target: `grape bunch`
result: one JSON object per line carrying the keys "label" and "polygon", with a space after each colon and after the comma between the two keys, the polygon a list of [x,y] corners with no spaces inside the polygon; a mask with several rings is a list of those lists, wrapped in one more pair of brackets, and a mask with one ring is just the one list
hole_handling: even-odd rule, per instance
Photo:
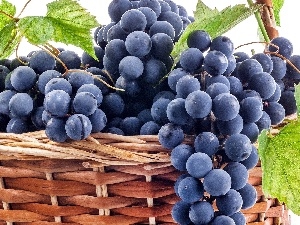
{"label": "grape bunch", "polygon": [[[196,30],[190,33],[187,39],[188,48],[181,53],[178,62],[170,56],[174,46],[188,25],[194,21],[193,17],[188,15],[184,7],[176,4],[171,0],[112,0],[107,9],[111,19],[110,23],[96,28],[93,35],[95,53],[98,59],[94,59],[85,52],[80,56],[73,51],[60,48],[56,58],[42,50],[29,52],[27,56],[0,61],[0,132],[22,133],[44,129],[49,140],[61,142],[86,139],[92,132],[105,132],[123,135],[157,135],[161,145],[170,150],[171,164],[182,173],[175,183],[174,189],[179,199],[172,209],[173,220],[182,225],[199,224],[221,225],[228,224],[244,225],[246,221],[240,210],[252,207],[258,198],[255,188],[248,182],[249,170],[256,166],[259,158],[255,144],[261,131],[281,123],[285,117],[295,113],[297,109],[294,94],[294,85],[299,82],[300,76],[295,67],[300,68],[300,55],[293,55],[293,45],[287,38],[279,37],[273,39],[266,52],[251,55],[236,51],[230,38],[223,35],[213,38],[204,30]],[[192,135],[195,140],[191,143],[184,143],[185,135]]]}

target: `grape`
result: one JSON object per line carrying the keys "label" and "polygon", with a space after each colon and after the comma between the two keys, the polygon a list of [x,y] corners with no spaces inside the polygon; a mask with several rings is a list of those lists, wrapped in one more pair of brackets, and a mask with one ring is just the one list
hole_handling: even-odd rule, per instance
{"label": "grape", "polygon": [[148,6],[143,6],[145,7],[138,7],[137,9],[142,12],[145,16],[147,21],[146,28],[147,31],[157,20],[157,16],[154,10]]}
{"label": "grape", "polygon": [[177,170],[182,171],[186,171],[187,169],[187,164],[186,166],[187,161],[191,155],[195,152],[193,148],[189,145],[185,144],[181,144],[177,146],[171,151],[171,155],[170,157],[171,163]]}
{"label": "grape", "polygon": [[244,90],[243,89],[243,93],[242,91],[238,96],[239,100],[241,101],[246,98],[249,97],[255,97],[259,99],[261,102],[262,100],[260,95],[257,91],[253,90],[248,89]]}
{"label": "grape", "polygon": [[228,57],[233,54],[234,48],[233,42],[228,37],[224,36],[219,36],[213,39],[212,39],[210,47],[210,51],[219,51],[223,53],[226,57]]}
{"label": "grape", "polygon": [[[125,41],[118,39],[113,39],[115,40],[111,40],[106,46],[105,51],[105,56],[109,59],[115,62],[118,62],[129,54],[126,49],[125,42]],[[104,65],[105,67],[105,62]]]}
{"label": "grape", "polygon": [[90,131],[94,133],[102,131],[105,127],[107,123],[107,119],[106,115],[102,110],[97,108],[94,113],[89,116],[88,117],[92,125],[92,131]]}
{"label": "grape", "polygon": [[226,76],[232,75],[230,74],[235,70],[236,66],[236,60],[234,55],[231,55],[227,57],[228,63],[228,64],[226,71],[222,74]]}
{"label": "grape", "polygon": [[[115,22],[111,22],[109,23],[104,27],[102,32],[102,36],[103,41],[107,44],[108,42],[108,32],[110,29],[111,28],[115,25],[118,24]],[[120,25],[120,21],[117,23]],[[101,42],[102,40],[98,40]],[[101,39],[100,36],[99,38]]]}
{"label": "grape", "polygon": [[246,123],[243,125],[243,129],[240,133],[245,135],[250,139],[251,143],[253,143],[257,141],[259,134],[259,130],[258,126],[254,123]]}
{"label": "grape", "polygon": [[202,68],[201,67],[203,63],[204,57],[201,51],[197,48],[188,48],[181,53],[180,58],[180,64],[181,66],[185,71],[193,73],[194,72],[200,68]]}
{"label": "grape", "polygon": [[[107,78],[101,75],[95,75],[93,76],[94,80],[94,84],[101,90],[102,94],[103,95],[107,95],[110,91],[109,87],[103,82],[105,82],[109,84],[110,83]],[[82,86],[84,86],[83,84]]]}
{"label": "grape", "polygon": [[4,90],[5,88],[5,79],[7,75],[8,73],[9,75],[10,71],[6,66],[0,65],[0,92]]}
{"label": "grape", "polygon": [[170,23],[173,27],[175,32],[175,37],[179,37],[179,36],[183,29],[183,23],[179,15],[171,11],[166,11],[168,12],[161,13],[158,18],[159,21],[166,21]]}
{"label": "grape", "polygon": [[125,42],[126,50],[133,56],[140,57],[140,58],[145,56],[150,52],[151,48],[152,45],[150,36],[146,33],[142,31],[133,31],[135,32],[131,32],[127,37]]}
{"label": "grape", "polygon": [[33,109],[33,99],[26,93],[15,93],[11,98],[9,102],[9,109],[12,117],[24,117],[29,116]]}
{"label": "grape", "polygon": [[178,193],[180,198],[185,202],[189,203],[193,203],[199,200],[203,197],[204,193],[203,185],[200,180],[197,179],[192,177],[187,177],[183,179],[182,179],[179,184],[178,187]]}
{"label": "grape", "polygon": [[119,23],[118,23],[114,25],[107,31],[107,42],[109,43],[111,41],[115,39],[119,39],[125,41],[128,34],[128,33],[123,30]]}
{"label": "grape", "polygon": [[192,204],[189,211],[189,217],[194,224],[206,224],[210,222],[214,217],[214,210],[212,206],[209,202],[204,201],[200,201]]}
{"label": "grape", "polygon": [[10,119],[6,127],[6,131],[7,133],[11,133],[20,134],[25,133],[29,131],[29,127],[27,121],[23,119],[18,117],[15,117]]}
{"label": "grape", "polygon": [[221,169],[213,169],[204,177],[203,184],[204,188],[210,195],[215,196],[225,195],[230,189],[231,185],[231,178],[229,174],[225,171]]}
{"label": "grape", "polygon": [[184,6],[180,5],[177,4],[177,6],[179,10],[178,14],[180,15],[178,16],[186,17],[187,19],[188,15],[186,8]]}
{"label": "grape", "polygon": [[85,84],[81,86],[77,91],[77,93],[85,92],[89,92],[89,93],[93,94],[97,102],[97,106],[100,106],[101,102],[102,104],[103,97],[102,92],[96,85],[92,84]]}
{"label": "grape", "polygon": [[101,107],[107,116],[118,116],[122,114],[124,110],[125,106],[124,100],[122,98],[119,94],[115,93],[110,93],[106,95],[105,95],[102,102]]}
{"label": "grape", "polygon": [[124,136],[125,135],[123,131],[119,128],[113,127],[109,127],[111,128],[108,128],[106,132],[109,133],[118,134],[119,135],[123,135]]}
{"label": "grape", "polygon": [[280,123],[284,120],[285,114],[285,110],[283,106],[279,103],[275,102],[269,102],[268,104],[264,106],[264,110],[269,116],[271,121],[271,125],[276,125]]}
{"label": "grape", "polygon": [[45,128],[45,125],[42,118],[42,115],[44,111],[44,107],[43,106],[39,106],[39,107],[34,108],[30,116],[31,118],[31,120],[33,124],[37,130],[41,130]]}
{"label": "grape", "polygon": [[193,48],[197,48],[202,52],[204,52],[208,50],[211,44],[211,38],[209,34],[206,31],[202,30],[196,30],[192,32],[188,35],[187,42],[188,47]]}
{"label": "grape", "polygon": [[235,225],[246,225],[246,219],[244,215],[244,214],[239,211],[240,212],[237,212],[230,216],[231,219],[232,217],[233,221],[234,219]]}
{"label": "grape", "polygon": [[276,89],[276,83],[274,79],[269,73],[263,72],[261,73],[255,74],[255,75],[251,77],[248,84],[250,89],[257,91],[260,95],[263,100],[270,98],[274,93]]}
{"label": "grape", "polygon": [[64,142],[66,141],[68,137],[66,132],[65,127],[66,122],[65,119],[54,117],[53,117],[47,122],[46,126],[45,131],[46,136],[51,140],[57,142]]}
{"label": "grape", "polygon": [[171,101],[171,100],[163,98],[159,98],[158,100],[153,103],[151,109],[151,113],[153,120],[159,124],[164,124],[170,122],[167,115],[167,109],[168,105]]}
{"label": "grape", "polygon": [[34,54],[30,57],[29,62],[29,67],[33,69],[37,74],[40,74],[48,70],[53,70],[56,64],[55,58],[47,52],[43,50],[41,50],[34,52]]}
{"label": "grape", "polygon": [[[186,28],[191,22],[187,17],[180,16],[181,19],[183,24],[183,32]],[[181,32],[180,36],[182,34]]]}
{"label": "grape", "polygon": [[11,70],[9,71],[12,71],[18,67],[20,66],[24,66],[29,63],[29,57],[25,56],[19,56],[16,58],[12,59],[9,67],[7,67]]}
{"label": "grape", "polygon": [[237,212],[241,210],[243,204],[243,200],[242,197],[239,192],[233,189],[230,189],[225,195],[219,196],[216,199],[216,204],[220,213],[224,214],[222,215],[230,216]]}
{"label": "grape", "polygon": [[247,59],[250,59],[250,57],[247,53],[243,52],[234,52],[233,55],[235,56],[236,62],[237,63],[241,62]]}
{"label": "grape", "polygon": [[114,61],[114,59],[112,60],[107,57],[106,58],[106,54],[103,58],[103,62],[105,71],[107,71],[107,72],[110,76],[111,77],[112,77],[114,81],[117,76],[118,78],[120,74],[119,73],[119,60],[118,62]]}
{"label": "grape", "polygon": [[144,68],[143,62],[137,57],[135,56],[125,56],[120,62],[119,67],[119,71],[121,75],[122,76],[127,80],[133,80],[137,78],[142,75]]}
{"label": "grape", "polygon": [[200,152],[198,152],[193,154],[187,159],[186,164],[186,168],[189,174],[194,177],[199,179],[204,177],[205,176],[211,171],[213,167],[212,160],[207,154]]}
{"label": "grape", "polygon": [[297,107],[294,92],[293,92],[289,90],[285,90],[287,91],[283,91],[280,98],[278,102],[279,103],[282,105],[285,110],[285,115],[287,116],[293,114],[297,112]]}
{"label": "grape", "polygon": [[217,216],[215,217],[210,225],[236,225],[233,219],[228,216],[222,215]]}
{"label": "grape", "polygon": [[187,112],[185,108],[185,100],[181,98],[176,98],[170,102],[167,107],[167,116],[169,121],[175,124],[180,125],[184,125],[188,123],[188,122],[191,118],[189,114]]}
{"label": "grape", "polygon": [[154,11],[157,17],[160,15],[161,11],[161,7],[158,1],[156,0],[140,0],[138,6],[141,7],[148,7]]}
{"label": "grape", "polygon": [[0,59],[0,65],[7,67],[10,71],[10,67],[11,61],[10,59]]}
{"label": "grape", "polygon": [[88,137],[90,134],[92,130],[92,125],[88,117],[82,114],[72,114],[67,120],[65,124],[65,129],[68,136],[70,138],[74,140],[82,140]]}
{"label": "grape", "polygon": [[190,205],[191,204],[183,201],[179,201],[174,204],[174,205],[171,212],[172,217],[178,224],[185,225],[190,225],[191,221],[189,218]]}
{"label": "grape", "polygon": [[190,74],[181,68],[177,68],[173,70],[169,73],[168,80],[168,86],[172,89],[170,90],[176,91],[176,85],[179,79],[186,75]]}
{"label": "grape", "polygon": [[177,14],[179,14],[179,9],[177,5],[174,1],[170,0],[163,0],[168,3],[171,9],[171,11]]}
{"label": "grape", "polygon": [[252,144],[252,149],[251,153],[248,158],[242,161],[239,162],[244,165],[247,169],[248,170],[252,169],[253,168],[257,165],[259,158],[257,148],[253,145]]}
{"label": "grape", "polygon": [[168,149],[172,149],[176,147],[177,145],[181,144],[184,139],[184,135],[183,131],[180,126],[175,125],[171,123],[167,123],[160,128],[158,135],[159,141],[162,146]]}
{"label": "grape", "polygon": [[271,120],[269,115],[264,111],[263,112],[263,113],[261,117],[256,123],[256,124],[258,127],[260,133],[263,129],[269,129],[271,126]]}
{"label": "grape", "polygon": [[175,31],[172,25],[167,21],[157,21],[150,27],[149,32],[149,34],[151,37],[156,34],[161,33],[163,33],[167,35],[172,39],[170,40],[174,40],[175,36]]}
{"label": "grape", "polygon": [[206,77],[205,83],[206,81],[206,87],[207,87],[214,83],[221,83],[225,84],[228,88],[229,90],[230,88],[230,83],[228,79],[226,79],[228,78],[222,75],[216,75],[218,76]]}
{"label": "grape", "polygon": [[75,92],[76,91],[83,85],[86,84],[94,84],[94,79],[92,75],[83,71],[76,71],[72,72],[69,72],[68,75],[68,80],[72,86]]}
{"label": "grape", "polygon": [[162,61],[155,59],[151,58],[153,59],[150,59],[145,62],[144,63],[144,69],[142,77],[143,80],[148,83],[154,85],[154,84],[158,84],[161,79],[167,74],[167,70],[165,65]]}
{"label": "grape", "polygon": [[226,85],[222,83],[217,82],[212,84],[207,87],[206,92],[212,99],[216,97],[218,95],[224,93],[228,93],[230,92],[228,86],[226,86]]}
{"label": "grape", "polygon": [[248,209],[252,207],[253,207],[256,202],[257,198],[257,192],[256,190],[251,184],[247,183],[242,189],[238,190],[241,196],[243,201],[242,208],[243,209]]}
{"label": "grape", "polygon": [[[203,118],[207,116],[211,112],[212,106],[212,100],[210,96],[205,92],[200,90],[197,90],[192,92],[186,97],[185,104],[185,108],[188,114],[193,118]],[[182,77],[179,81],[182,79],[183,79]]]}
{"label": "grape", "polygon": [[120,25],[125,32],[130,33],[134,31],[141,31],[145,30],[147,24],[147,20],[145,15],[140,11],[136,9],[129,9],[131,10],[127,10],[122,16],[120,20]]}
{"label": "grape", "polygon": [[182,77],[178,80],[178,81],[176,85],[176,93],[177,93],[176,97],[180,98],[184,98],[185,99],[191,93],[195,91],[199,91],[201,87],[198,79],[191,75],[186,75]]}
{"label": "grape", "polygon": [[11,90],[5,90],[1,92],[0,93],[0,114],[10,115],[8,114],[10,114],[9,105],[10,100],[16,93],[15,91]]}
{"label": "grape", "polygon": [[262,102],[259,98],[255,97],[246,97],[248,98],[244,98],[240,103],[240,112],[239,112],[242,117],[244,122],[247,123],[252,123],[258,121],[261,117],[263,112],[263,106]]}
{"label": "grape", "polygon": [[287,66],[285,61],[279,57],[273,56],[272,55],[271,59],[273,63],[273,69],[270,74],[271,74],[272,77],[277,81],[281,79],[285,76],[287,70]]}
{"label": "grape", "polygon": [[127,117],[123,119],[120,124],[120,128],[123,132],[124,130],[125,135],[137,135],[141,132],[140,131],[142,125],[140,120],[136,117]]}
{"label": "grape", "polygon": [[234,119],[238,114],[240,109],[240,105],[237,99],[234,95],[227,93],[223,93],[218,95],[213,99],[212,104],[212,110],[216,118],[220,120],[226,121]]}
{"label": "grape", "polygon": [[[271,45],[269,45],[269,51],[273,52],[277,52],[277,50],[279,54],[288,59],[290,58],[293,52],[293,46],[291,42],[291,41],[284,37],[276,37],[272,39],[270,43],[273,44],[274,45]],[[277,47],[275,47],[276,45]]]}
{"label": "grape", "polygon": [[108,8],[108,13],[112,21],[117,22],[120,20],[123,14],[124,13],[132,8],[132,3],[128,0],[112,0],[109,5]]}
{"label": "grape", "polygon": [[140,130],[140,135],[157,135],[159,131],[160,127],[158,124],[153,121],[147,121],[149,122],[145,122],[142,126]]}
{"label": "grape", "polygon": [[[287,77],[293,79],[299,79],[300,77],[300,75],[298,71],[294,69],[294,67],[288,63],[289,64],[286,64],[287,69],[285,77]],[[300,55],[292,55],[289,60],[291,64],[292,64],[297,68],[299,69],[300,67]]]}
{"label": "grape", "polygon": [[66,71],[65,70],[63,66],[60,62],[61,61],[63,62],[68,69],[80,69],[81,63],[81,59],[77,53],[73,51],[69,50],[65,50],[67,51],[60,52],[57,57],[58,57],[59,60],[56,60],[56,69],[60,72],[62,73]]}
{"label": "grape", "polygon": [[101,47],[97,46],[95,46],[94,49],[95,54],[98,60],[95,59],[91,56],[85,51],[82,54],[82,58],[81,56],[82,63],[84,67],[97,67],[102,69],[104,67],[103,64],[103,58],[105,53],[103,49]]}
{"label": "grape", "polygon": [[216,121],[217,127],[219,131],[222,135],[231,135],[239,133],[243,130],[243,118],[238,114],[236,117],[231,120],[227,121],[218,120]]}
{"label": "grape", "polygon": [[210,50],[204,58],[204,63],[203,61],[204,69],[204,70],[208,73],[213,76],[215,76],[223,74],[226,70],[228,66],[228,60],[227,58],[222,52],[214,50]]}
{"label": "grape", "polygon": [[72,93],[72,85],[65,79],[60,77],[56,77],[54,78],[53,78],[45,85],[44,92],[46,94],[54,90],[62,90],[69,94],[70,96]]}
{"label": "grape", "polygon": [[252,59],[256,59],[261,65],[263,69],[263,72],[271,73],[273,69],[273,62],[270,56],[266,54],[262,53],[258,53],[254,54],[251,58]]}
{"label": "grape", "polygon": [[139,112],[137,116],[139,119],[143,124],[145,123],[153,120],[151,113],[151,110],[147,108],[148,109],[143,109],[143,110]]}
{"label": "grape", "polygon": [[251,141],[250,140],[246,135],[242,134],[234,134],[227,138],[225,144],[225,152],[228,157],[233,161],[239,162],[244,160],[248,158],[251,153],[252,149]]}
{"label": "grape", "polygon": [[248,180],[249,176],[247,168],[242,164],[237,162],[230,162],[222,169],[225,171],[230,175],[231,179],[231,189],[238,190],[244,187],[246,184]]}
{"label": "grape", "polygon": [[44,125],[46,125],[51,118],[52,118],[51,114],[44,109],[42,113],[42,120]]}
{"label": "grape", "polygon": [[[169,35],[164,33],[156,33],[151,36],[152,48],[151,46],[150,54],[156,58],[162,60],[164,63],[166,59],[168,59],[172,51],[174,46],[173,41]],[[173,65],[173,61],[171,64]],[[162,20],[161,22],[163,22]]]}
{"label": "grape", "polygon": [[198,134],[195,139],[194,142],[195,151],[197,152],[201,152],[206,154],[209,156],[211,156],[217,152],[219,147],[219,141],[215,134],[214,134],[210,132],[203,132],[199,134]]}
{"label": "grape", "polygon": [[69,94],[62,90],[53,90],[45,95],[44,106],[45,110],[51,114],[53,116],[57,116],[62,117],[66,115],[69,111],[69,108],[71,99]]}
{"label": "grape", "polygon": [[97,42],[97,38],[99,30],[104,27],[102,26],[104,25],[100,25],[97,27],[96,28],[93,33],[93,38],[95,42]]}
{"label": "grape", "polygon": [[250,80],[253,75],[262,73],[263,71],[263,69],[260,63],[255,59],[247,59],[243,61],[242,61],[240,65],[238,67],[237,72],[239,77],[238,77],[241,81],[242,83],[246,83]]}
{"label": "grape", "polygon": [[281,90],[280,86],[276,83],[276,87],[275,91],[271,97],[265,100],[267,102],[278,102],[281,96]]}
{"label": "grape", "polygon": [[92,93],[88,92],[77,92],[73,100],[72,104],[73,110],[74,108],[75,113],[80,114],[84,114],[82,115],[88,116],[92,115],[95,111],[97,107],[97,101],[95,97]]}
{"label": "grape", "polygon": [[62,74],[55,70],[48,70],[39,75],[37,83],[37,86],[39,90],[42,94],[45,94],[45,87],[48,82],[53,78],[61,78],[62,76]]}
{"label": "grape", "polygon": [[20,66],[18,67],[12,71],[10,80],[12,85],[14,89],[20,92],[26,92],[28,91],[34,86],[37,79],[37,76],[34,70],[31,68],[27,66]]}

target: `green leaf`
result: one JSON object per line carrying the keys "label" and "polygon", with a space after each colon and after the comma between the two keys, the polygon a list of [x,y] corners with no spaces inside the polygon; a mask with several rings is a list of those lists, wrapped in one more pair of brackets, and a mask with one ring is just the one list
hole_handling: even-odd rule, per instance
{"label": "green leaf", "polygon": [[0,30],[0,59],[4,59],[10,56],[16,48],[19,43],[21,40],[22,36],[18,34],[16,24],[14,21],[12,21],[9,23]]}
{"label": "green leaf", "polygon": [[93,16],[74,0],[59,0],[47,4],[47,9],[48,9],[46,17],[52,24],[54,30],[53,33],[52,40],[56,42],[62,42],[66,44],[71,44],[81,48],[82,49],[94,58],[97,59],[96,55],[95,55],[93,42],[91,36],[91,29],[100,25],[97,23],[95,16]]}
{"label": "green leaf", "polygon": [[54,32],[54,28],[53,28],[51,20],[45,17],[39,16],[29,16],[24,18],[23,19],[22,17],[18,23],[18,28],[19,26],[20,31],[27,39],[31,44],[40,45],[47,43],[52,37]]}
{"label": "green leaf", "polygon": [[286,204],[288,208],[296,214],[300,216],[300,169],[299,165],[300,155],[300,120],[291,122],[282,128],[276,136],[271,136],[264,130],[259,137],[259,152],[263,174],[262,181],[263,190],[265,195],[273,197]]}
{"label": "green leaf", "polygon": [[9,2],[5,0],[2,0],[0,6],[0,30],[5,26],[11,21],[12,21],[12,16],[13,18],[16,12],[16,7],[12,4]]}
{"label": "green leaf", "polygon": [[206,6],[203,2],[199,0],[196,10],[195,15],[195,21],[187,26],[186,30],[181,36],[177,43],[176,43],[172,52],[172,57],[176,60],[182,51],[188,48],[187,43],[187,39],[190,33],[196,30],[204,30],[210,34],[211,38],[214,38],[226,32],[232,28],[236,25],[250,16],[260,8],[261,6],[255,4],[251,7],[247,7],[243,4],[239,4],[234,6],[233,7],[229,6],[221,11],[215,9],[213,10]]}
{"label": "green leaf", "polygon": [[284,4],[284,0],[273,0],[273,4],[274,14],[275,20],[277,25],[280,26],[280,11]]}
{"label": "green leaf", "polygon": [[295,96],[297,108],[297,115],[300,116],[300,84],[299,84],[295,86]]}

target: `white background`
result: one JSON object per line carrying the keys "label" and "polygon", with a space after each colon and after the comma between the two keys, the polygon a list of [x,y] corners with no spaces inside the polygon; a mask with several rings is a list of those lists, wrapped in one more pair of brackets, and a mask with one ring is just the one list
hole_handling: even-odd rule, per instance
{"label": "white background", "polygon": [[[299,27],[298,20],[299,12],[298,3],[296,6],[296,1],[285,1],[283,9],[281,11],[281,27],[278,28],[280,35],[290,39],[294,45],[294,54],[300,54]],[[229,36],[236,46],[247,43],[259,40],[257,34],[257,24],[253,15],[251,17],[238,25],[224,35]],[[92,14],[95,15],[99,23],[104,25],[110,22],[110,19],[108,15],[107,10],[110,0],[79,0],[80,4]],[[45,15],[47,2],[48,4],[52,0],[32,0],[21,16],[31,15]],[[247,0],[233,0],[229,1],[219,0],[203,0],[203,2],[212,8],[216,8],[220,10],[231,4],[231,5],[240,4],[247,4]],[[193,15],[197,2],[197,0],[189,0],[185,1],[179,0],[172,0],[178,4],[183,6],[188,10],[189,15]],[[22,43],[18,52],[18,55],[25,55],[36,48],[34,46],[30,46],[25,39]],[[256,52],[263,52],[263,46],[259,44],[255,44],[250,46],[240,48],[239,51],[244,51],[251,55],[251,49],[255,49]],[[17,14],[28,0],[7,0],[17,6]],[[60,44],[56,47],[64,47],[67,49],[71,49],[81,54],[81,50],[72,46],[67,46]],[[300,225],[300,217],[292,215],[292,225]],[[10,57],[15,58],[15,54]]]}

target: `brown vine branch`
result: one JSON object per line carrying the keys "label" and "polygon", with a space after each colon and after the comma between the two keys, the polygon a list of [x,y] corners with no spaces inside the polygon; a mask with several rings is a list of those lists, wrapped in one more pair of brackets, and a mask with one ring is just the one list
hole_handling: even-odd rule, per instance
{"label": "brown vine branch", "polygon": [[279,33],[277,29],[274,13],[272,0],[257,0],[256,2],[259,4],[263,4],[263,6],[260,12],[261,17],[265,28],[267,32],[269,39],[271,40],[274,38],[279,36]]}
{"label": "brown vine branch", "polygon": [[20,12],[17,17],[18,19],[24,11],[27,6],[31,1],[32,0],[28,0],[25,4]]}

